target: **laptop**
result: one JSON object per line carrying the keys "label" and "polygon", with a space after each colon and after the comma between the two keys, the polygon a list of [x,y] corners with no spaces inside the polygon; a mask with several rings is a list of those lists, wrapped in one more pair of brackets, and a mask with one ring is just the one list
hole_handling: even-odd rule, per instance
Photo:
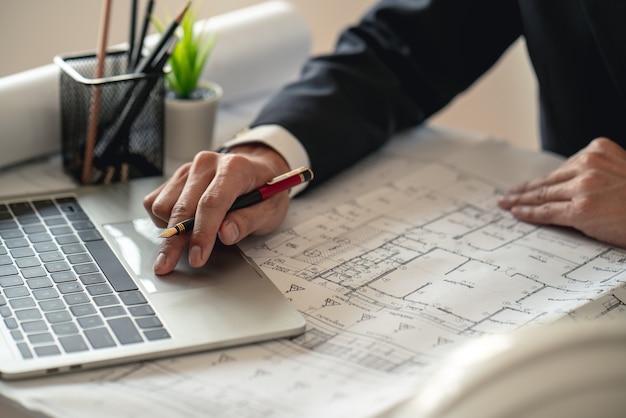
{"label": "laptop", "polygon": [[0,378],[8,380],[48,375],[227,347],[298,335],[304,331],[306,321],[255,263],[234,246],[217,245],[206,266],[199,269],[190,268],[183,257],[174,272],[165,276],[157,276],[151,271],[160,240],[159,231],[149,220],[142,206],[142,198],[161,182],[162,178],[145,178],[110,186],[87,186],[71,192],[0,198]]}

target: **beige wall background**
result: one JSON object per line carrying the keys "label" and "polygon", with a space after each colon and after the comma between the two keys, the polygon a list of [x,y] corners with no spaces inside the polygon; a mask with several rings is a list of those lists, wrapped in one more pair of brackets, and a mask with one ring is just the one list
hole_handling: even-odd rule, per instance
{"label": "beige wall background", "polygon": [[[94,50],[97,43],[101,9],[101,2],[92,0],[21,0],[17,1],[1,0],[0,8],[0,77],[51,63],[54,55],[68,52]],[[519,41],[510,49],[497,66],[445,110],[433,118],[434,123],[486,133],[494,137],[504,139],[524,148],[538,149],[538,137],[535,80],[528,62],[523,41]],[[312,54],[318,54],[332,50],[336,36],[342,28],[355,22],[375,0],[289,0],[304,15],[312,35]],[[129,0],[113,0],[109,38],[109,44],[126,42],[128,30]],[[262,2],[262,0],[200,0],[200,16],[205,18]],[[155,12],[160,16],[172,15],[185,3],[181,0],[157,0]],[[139,0],[139,11],[144,11],[146,0]]]}

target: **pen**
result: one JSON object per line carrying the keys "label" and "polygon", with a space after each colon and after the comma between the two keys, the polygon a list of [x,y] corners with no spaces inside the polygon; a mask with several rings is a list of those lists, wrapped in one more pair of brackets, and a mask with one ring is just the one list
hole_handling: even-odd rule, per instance
{"label": "pen", "polygon": [[154,5],[154,0],[149,0],[147,4],[141,29],[139,37],[137,40],[137,46],[134,47],[133,52],[130,63],[130,69],[134,71],[137,64],[140,60],[141,55],[143,50],[144,41],[146,37],[151,18],[152,12]]}
{"label": "pen", "polygon": [[149,71],[153,65],[156,57],[164,47],[168,44],[169,40],[174,34],[179,25],[190,6],[191,2],[189,1],[179,12],[177,16],[164,31],[155,47],[153,47],[152,52],[140,62],[135,70],[138,73]]}
{"label": "pen", "polygon": [[127,66],[130,70],[132,63],[132,58],[134,54],[135,43],[136,27],[137,0],[131,0],[130,24],[129,33],[129,40],[128,55]]}
{"label": "pen", "polygon": [[[238,197],[228,211],[229,212],[256,204],[292,187],[299,185],[312,180],[314,176],[312,170],[307,167],[302,167],[275,177],[260,188],[242,195]],[[161,238],[168,238],[175,235],[179,235],[192,230],[194,223],[194,218],[189,218],[171,227],[164,230],[159,236]]]}

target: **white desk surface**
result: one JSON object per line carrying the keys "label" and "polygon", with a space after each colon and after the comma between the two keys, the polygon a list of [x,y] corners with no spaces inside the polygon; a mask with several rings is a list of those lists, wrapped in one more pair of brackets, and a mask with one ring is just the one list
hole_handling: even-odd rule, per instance
{"label": "white desk surface", "polygon": [[0,382],[0,393],[50,417],[125,417],[140,416],[299,417],[373,417],[412,394],[426,372],[455,347],[476,336],[511,331],[527,326],[574,318],[619,317],[625,320],[626,252],[585,238],[573,231],[522,224],[495,207],[495,197],[502,189],[554,167],[561,160],[548,155],[514,149],[503,142],[453,130],[424,128],[399,136],[376,155],[342,173],[325,186],[294,199],[287,221],[272,235],[247,239],[241,246],[307,318],[307,333],[297,338],[63,376],[19,382]]}

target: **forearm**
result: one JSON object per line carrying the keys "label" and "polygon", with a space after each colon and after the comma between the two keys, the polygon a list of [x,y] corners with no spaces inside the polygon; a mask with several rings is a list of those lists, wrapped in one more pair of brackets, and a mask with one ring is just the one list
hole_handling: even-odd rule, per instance
{"label": "forearm", "polygon": [[440,0],[431,2],[399,1],[379,2],[356,27],[349,29],[342,34],[334,53],[309,60],[304,68],[301,79],[280,91],[267,105],[252,124],[253,127],[270,124],[279,124],[300,141],[307,152],[318,183],[375,151],[397,132],[419,124],[441,108],[472,83],[492,65],[521,32],[517,3],[510,0]]}

